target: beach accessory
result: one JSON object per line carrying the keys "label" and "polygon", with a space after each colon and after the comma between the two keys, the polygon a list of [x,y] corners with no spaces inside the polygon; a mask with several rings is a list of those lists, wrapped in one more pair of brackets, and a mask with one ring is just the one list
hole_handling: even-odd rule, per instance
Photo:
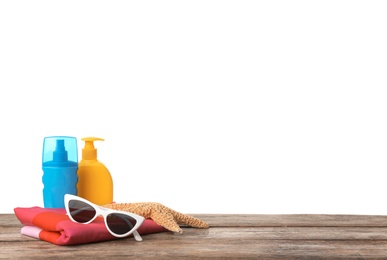
{"label": "beach accessory", "polygon": [[133,234],[136,241],[143,241],[137,230],[141,225],[144,222],[145,218],[141,216],[128,212],[113,210],[99,206],[83,198],[73,195],[69,194],[65,194],[64,198],[65,206],[67,214],[71,220],[78,223],[87,224],[91,223],[94,220],[100,215],[103,217],[105,225],[107,229],[113,236],[118,237],[125,237]]}
{"label": "beach accessory", "polygon": [[142,216],[147,219],[151,219],[158,224],[171,231],[179,233],[183,233],[183,229],[178,225],[188,226],[198,228],[209,228],[209,224],[197,218],[190,215],[184,214],[174,210],[160,203],[154,202],[138,202],[136,203],[114,203],[102,205],[105,208],[122,211],[129,212]]}

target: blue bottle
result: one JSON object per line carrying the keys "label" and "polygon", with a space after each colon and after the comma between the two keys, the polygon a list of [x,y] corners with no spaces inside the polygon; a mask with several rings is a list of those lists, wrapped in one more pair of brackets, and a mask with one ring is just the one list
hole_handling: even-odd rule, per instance
{"label": "blue bottle", "polygon": [[77,172],[78,168],[78,155],[77,140],[75,137],[65,136],[50,136],[44,138],[43,148],[42,163],[43,174],[42,181],[44,185],[43,192],[44,208],[64,208],[64,196],[66,193],[74,195],[77,195],[77,187],[76,187],[78,180]]}

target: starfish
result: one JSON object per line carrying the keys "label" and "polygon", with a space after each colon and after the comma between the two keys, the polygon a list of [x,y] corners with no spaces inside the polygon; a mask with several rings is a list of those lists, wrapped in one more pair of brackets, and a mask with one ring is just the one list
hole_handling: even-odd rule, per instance
{"label": "starfish", "polygon": [[187,225],[192,227],[201,228],[209,228],[209,225],[205,222],[197,218],[178,212],[159,203],[155,202],[140,202],[136,203],[112,203],[103,205],[102,207],[108,208],[121,211],[125,211],[133,213],[144,217],[145,218],[150,218],[158,224],[171,231],[179,233],[183,233],[183,231],[180,227],[179,224]]}

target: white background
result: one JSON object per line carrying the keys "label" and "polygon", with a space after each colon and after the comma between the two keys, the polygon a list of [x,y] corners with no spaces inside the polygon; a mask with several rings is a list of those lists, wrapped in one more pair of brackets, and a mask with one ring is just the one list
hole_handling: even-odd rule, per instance
{"label": "white background", "polygon": [[104,138],[105,142],[96,142],[99,160],[107,166],[114,179],[114,199],[118,202],[135,202],[156,201],[185,213],[260,213],[387,214],[387,3],[383,1],[129,1],[0,1],[0,109],[1,117],[0,170],[0,213],[12,213],[14,207],[43,206],[41,158],[43,137],[53,135],[77,136],[80,151],[83,146],[82,137],[93,136]]}

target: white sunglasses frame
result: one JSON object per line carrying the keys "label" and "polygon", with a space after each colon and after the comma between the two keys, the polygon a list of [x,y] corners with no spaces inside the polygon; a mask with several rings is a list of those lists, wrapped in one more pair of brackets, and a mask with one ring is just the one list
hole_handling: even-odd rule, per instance
{"label": "white sunglasses frame", "polygon": [[[99,215],[103,216],[105,225],[110,234],[116,237],[122,238],[133,234],[136,241],[142,241],[141,235],[136,231],[142,224],[145,220],[145,218],[136,214],[128,212],[122,211],[113,210],[99,206],[81,197],[75,195],[69,194],[65,194],[64,197],[66,212],[69,218],[74,222],[82,224],[88,224],[95,220]],[[136,225],[128,232],[122,235],[112,232],[108,226],[107,221],[107,216],[112,213],[117,213],[126,215],[136,220]],[[83,223],[77,221],[73,219],[72,215],[70,214],[69,203],[70,200],[75,200],[83,202],[89,205],[95,209],[96,213],[92,219],[87,222]]]}

